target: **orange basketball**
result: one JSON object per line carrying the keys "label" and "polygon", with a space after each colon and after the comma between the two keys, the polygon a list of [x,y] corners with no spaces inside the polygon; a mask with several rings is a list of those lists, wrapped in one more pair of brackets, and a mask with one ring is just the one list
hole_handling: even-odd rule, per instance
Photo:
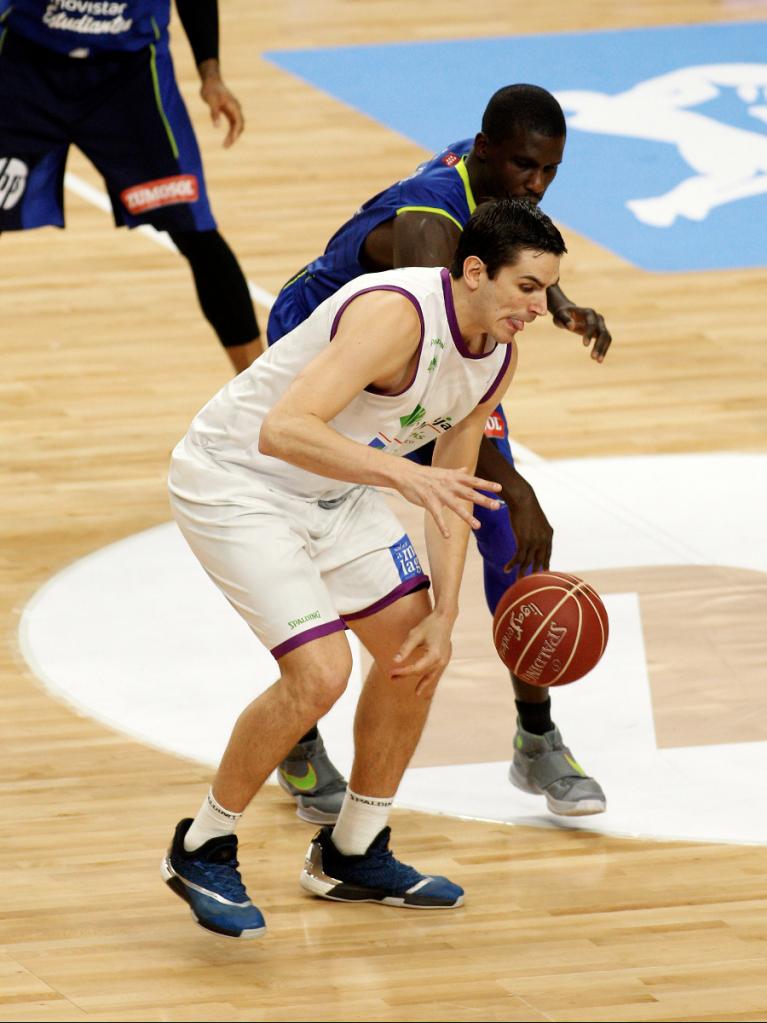
{"label": "orange basketball", "polygon": [[493,624],[494,643],[502,662],[521,680],[530,684],[544,686],[564,685],[578,680],[594,668],[604,652],[608,638],[608,616],[602,600],[593,588],[576,576],[555,572],[538,572],[520,579],[505,592],[496,608]]}

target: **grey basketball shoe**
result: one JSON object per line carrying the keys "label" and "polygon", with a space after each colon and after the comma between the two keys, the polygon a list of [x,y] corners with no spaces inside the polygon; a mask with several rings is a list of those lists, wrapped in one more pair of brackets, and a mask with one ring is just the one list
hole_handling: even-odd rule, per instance
{"label": "grey basketball shoe", "polygon": [[340,811],[347,785],[346,781],[330,760],[326,752],[322,738],[318,733],[317,739],[297,744],[278,768],[277,776],[280,786],[295,800],[297,817],[311,823],[326,824],[335,822]]}
{"label": "grey basketball shoe", "polygon": [[606,810],[606,798],[602,789],[595,779],[587,775],[564,744],[560,732],[556,727],[542,736],[523,731],[518,721],[514,742],[514,755],[509,771],[509,781],[522,791],[544,795],[549,809],[554,814],[566,816],[577,816],[601,813]]}

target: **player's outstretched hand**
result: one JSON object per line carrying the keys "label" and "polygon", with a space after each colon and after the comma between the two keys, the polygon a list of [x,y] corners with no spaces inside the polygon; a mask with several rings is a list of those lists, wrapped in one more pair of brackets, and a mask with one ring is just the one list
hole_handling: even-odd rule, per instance
{"label": "player's outstretched hand", "polygon": [[531,486],[518,475],[513,494],[504,492],[512,526],[517,542],[517,551],[514,558],[504,566],[504,570],[508,572],[518,565],[521,573],[548,570],[552,551],[553,530],[544,513]]}
{"label": "player's outstretched hand", "polygon": [[431,697],[442,674],[450,659],[452,648],[450,639],[453,622],[434,610],[409,632],[402,646],[394,658],[394,663],[390,673],[393,680],[405,680],[412,679],[415,683],[415,694],[427,699]]}
{"label": "player's outstretched hand", "polygon": [[494,510],[500,508],[500,502],[480,491],[500,492],[501,484],[479,478],[469,473],[466,467],[451,469],[432,466],[422,466],[403,459],[401,473],[395,485],[401,494],[410,502],[425,509],[431,515],[444,538],[448,539],[450,534],[443,515],[444,508],[449,508],[474,529],[479,529],[480,523],[471,512],[471,506],[475,503]]}
{"label": "player's outstretched hand", "polygon": [[582,336],[584,346],[588,346],[593,342],[591,357],[601,363],[604,359],[610,346],[612,338],[610,333],[606,326],[604,318],[593,309],[580,307],[570,304],[560,306],[552,315],[555,324],[560,327],[569,330]]}
{"label": "player's outstretched hand", "polygon": [[242,133],[244,126],[244,116],[239,102],[217,73],[204,76],[201,87],[200,94],[205,103],[209,106],[214,126],[218,127],[222,113],[228,123],[228,131],[223,143],[224,148],[228,148],[235,143]]}

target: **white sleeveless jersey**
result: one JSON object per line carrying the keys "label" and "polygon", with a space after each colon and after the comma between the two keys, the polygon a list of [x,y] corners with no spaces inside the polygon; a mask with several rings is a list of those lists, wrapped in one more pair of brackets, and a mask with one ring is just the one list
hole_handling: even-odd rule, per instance
{"label": "white sleeveless jersey", "polygon": [[415,371],[408,385],[397,394],[380,394],[369,388],[358,394],[328,425],[353,441],[399,457],[433,440],[463,419],[481,402],[489,399],[509,365],[512,347],[489,342],[487,352],[473,356],[461,338],[455,314],[448,270],[437,268],[405,268],[357,277],[320,305],[303,323],[282,338],[250,367],[231,380],[198,414],[174,455],[180,460],[201,455],[209,466],[210,459],[242,480],[255,474],[268,486],[311,499],[332,500],[349,491],[351,484],[315,474],[259,452],[258,443],[262,421],[301,370],[331,342],[344,309],[356,297],[369,291],[388,290],[400,292],[414,304],[421,320],[421,337]]}

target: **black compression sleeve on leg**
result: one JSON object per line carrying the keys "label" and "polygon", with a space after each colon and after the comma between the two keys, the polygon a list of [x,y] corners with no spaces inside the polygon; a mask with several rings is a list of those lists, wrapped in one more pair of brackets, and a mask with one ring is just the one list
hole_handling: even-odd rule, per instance
{"label": "black compression sleeve on leg", "polygon": [[181,22],[190,44],[197,67],[206,59],[219,59],[219,25],[217,0],[175,0]]}
{"label": "black compression sleeve on leg", "polygon": [[523,730],[534,735],[544,735],[555,727],[551,719],[551,701],[548,697],[543,703],[533,703],[515,700],[516,707],[518,712],[519,722]]}
{"label": "black compression sleeve on leg", "polygon": [[261,336],[244,274],[234,254],[218,231],[197,232],[171,232],[170,237],[189,262],[193,275],[199,301],[204,315],[213,328],[224,347],[238,346],[255,340]]}

